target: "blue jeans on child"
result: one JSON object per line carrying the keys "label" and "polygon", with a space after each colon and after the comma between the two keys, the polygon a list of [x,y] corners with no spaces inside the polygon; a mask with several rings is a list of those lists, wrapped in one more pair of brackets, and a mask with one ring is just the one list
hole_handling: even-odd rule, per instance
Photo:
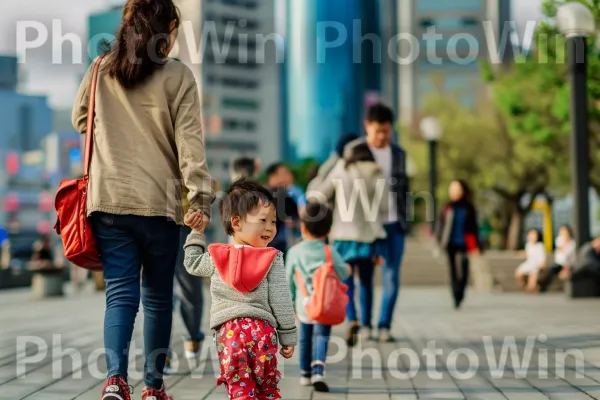
{"label": "blue jeans on child", "polygon": [[327,354],[328,344],[331,332],[331,326],[319,324],[310,324],[300,323],[299,339],[300,351],[300,368],[303,377],[310,377],[314,375],[323,375],[324,371]]}
{"label": "blue jeans on child", "polygon": [[390,329],[392,322],[394,311],[399,292],[400,280],[400,268],[404,251],[405,241],[404,234],[397,223],[384,225],[387,235],[386,241],[387,243],[387,258],[385,262],[382,278],[383,284],[383,289],[382,302],[378,329]]}
{"label": "blue jeans on child", "polygon": [[348,262],[353,270],[353,274],[344,282],[348,287],[347,293],[349,297],[349,301],[346,309],[347,319],[350,322],[359,322],[354,298],[355,296],[355,285],[354,274],[358,272],[360,287],[360,293],[359,297],[360,301],[361,318],[360,319],[362,326],[371,328],[373,307],[374,287],[374,265],[372,259],[355,259]]}
{"label": "blue jeans on child", "polygon": [[149,217],[95,213],[91,217],[92,228],[101,259],[106,287],[106,307],[104,323],[104,342],[106,350],[107,377],[121,376],[127,379],[128,371],[128,352],[141,297],[145,315],[143,331],[145,356],[144,381],[147,387],[161,389],[163,382],[163,372],[171,334],[174,272],[179,243],[179,226],[165,217]]}

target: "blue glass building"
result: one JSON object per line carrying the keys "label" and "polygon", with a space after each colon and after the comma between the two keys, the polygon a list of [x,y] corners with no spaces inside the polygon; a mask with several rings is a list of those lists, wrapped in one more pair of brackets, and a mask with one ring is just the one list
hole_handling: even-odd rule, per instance
{"label": "blue glass building", "polygon": [[[286,72],[288,85],[284,91],[287,122],[284,126],[287,130],[287,160],[313,158],[321,161],[328,156],[340,135],[346,132],[360,132],[366,92],[381,90],[380,61],[374,58],[370,42],[359,39],[368,32],[379,33],[379,2],[363,0],[311,0],[299,1],[289,0],[287,4]],[[355,58],[358,45],[362,50],[361,57]],[[361,30],[355,29],[359,21]]]}
{"label": "blue glass building", "polygon": [[116,6],[105,11],[91,14],[88,19],[88,44],[90,47],[88,54],[92,56],[89,60],[90,61],[97,57],[102,51],[102,43],[106,41],[111,43],[114,39],[122,17],[123,7],[119,6]]}
{"label": "blue glass building", "polygon": [[18,69],[17,58],[12,56],[0,56],[0,122],[0,148],[3,152],[8,151],[24,152],[39,149],[45,136],[51,132],[53,127],[53,113],[50,107],[46,96],[22,94],[17,91],[18,75]]}

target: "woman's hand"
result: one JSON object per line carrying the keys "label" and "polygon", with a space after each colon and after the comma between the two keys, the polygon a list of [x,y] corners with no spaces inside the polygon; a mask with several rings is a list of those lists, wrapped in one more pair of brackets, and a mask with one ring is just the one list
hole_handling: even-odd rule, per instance
{"label": "woman's hand", "polygon": [[202,212],[189,209],[187,213],[184,218],[184,224],[196,231],[203,233],[205,231],[206,227],[210,221],[208,217]]}

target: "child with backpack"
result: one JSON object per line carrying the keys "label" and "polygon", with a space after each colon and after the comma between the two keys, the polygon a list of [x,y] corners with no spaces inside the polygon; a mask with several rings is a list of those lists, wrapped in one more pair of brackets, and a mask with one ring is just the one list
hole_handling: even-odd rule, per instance
{"label": "child with backpack", "polygon": [[281,375],[277,368],[278,340],[282,347],[280,354],[286,358],[292,357],[297,340],[297,331],[290,291],[286,278],[283,255],[278,250],[267,247],[276,235],[276,216],[275,201],[270,191],[257,182],[242,179],[233,183],[220,202],[219,206],[226,233],[233,237],[233,244],[213,244],[206,246],[204,234],[204,225],[196,225],[200,217],[193,212],[186,216],[186,224],[199,229],[193,231],[186,240],[184,265],[191,275],[210,278],[210,289],[212,297],[210,327],[214,330],[220,367],[218,385],[226,384],[230,399],[237,398],[265,400],[280,398],[278,383]]}
{"label": "child with backpack", "polygon": [[328,392],[329,390],[324,378],[325,363],[329,339],[332,326],[343,323],[346,317],[345,311],[348,301],[347,286],[342,283],[350,276],[351,270],[338,253],[326,243],[333,221],[332,211],[327,205],[313,202],[309,202],[301,216],[301,232],[303,241],[289,249],[286,259],[286,271],[295,307],[296,315],[300,322],[299,344],[300,350],[301,385],[306,386],[312,385],[319,392]]}

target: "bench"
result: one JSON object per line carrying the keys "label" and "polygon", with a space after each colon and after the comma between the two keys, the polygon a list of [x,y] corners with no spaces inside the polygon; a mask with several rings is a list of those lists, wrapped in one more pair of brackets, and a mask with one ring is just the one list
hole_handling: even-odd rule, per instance
{"label": "bench", "polygon": [[[472,269],[475,281],[479,283],[480,290],[508,292],[519,291],[523,290],[518,285],[514,277],[516,269],[524,260],[515,253],[508,251],[489,251],[472,264]],[[548,288],[547,292],[559,292],[564,290],[564,282],[556,278]],[[547,265],[552,265],[552,255],[549,255]]]}
{"label": "bench", "polygon": [[59,297],[64,296],[65,268],[57,267],[52,263],[45,261],[33,261],[29,263],[28,268],[33,274],[31,288],[34,299],[39,300],[51,297]]}

